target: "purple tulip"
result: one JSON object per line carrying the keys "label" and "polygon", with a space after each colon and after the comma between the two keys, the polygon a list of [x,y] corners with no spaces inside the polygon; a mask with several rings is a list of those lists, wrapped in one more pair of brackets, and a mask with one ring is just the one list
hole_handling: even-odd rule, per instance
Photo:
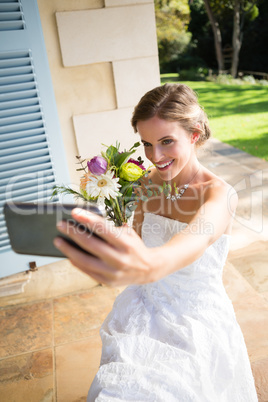
{"label": "purple tulip", "polygon": [[90,172],[94,175],[100,175],[106,173],[107,169],[108,163],[105,158],[104,158],[101,156],[96,156],[86,163]]}

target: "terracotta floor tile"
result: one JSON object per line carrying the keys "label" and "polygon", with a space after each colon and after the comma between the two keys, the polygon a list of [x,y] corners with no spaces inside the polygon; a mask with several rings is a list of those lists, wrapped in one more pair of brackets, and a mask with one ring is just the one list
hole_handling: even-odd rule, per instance
{"label": "terracotta floor tile", "polygon": [[267,358],[252,363],[252,369],[255,380],[255,384],[258,395],[259,402],[267,402],[268,400],[268,358]]}
{"label": "terracotta floor tile", "polygon": [[245,338],[249,356],[252,363],[253,362],[262,359],[268,356],[268,305],[265,300],[230,263],[227,263],[224,270],[224,282],[226,290],[233,303],[237,319]]}
{"label": "terracotta floor tile", "polygon": [[252,244],[247,248],[238,250],[234,252],[230,253],[229,260],[235,267],[245,278],[251,285],[255,289],[259,292],[262,293],[268,292],[268,272],[267,268],[268,254],[268,242],[261,241]]}
{"label": "terracotta floor tile", "polygon": [[268,291],[264,292],[261,293],[261,294],[265,301],[268,303]]}
{"label": "terracotta floor tile", "polygon": [[2,358],[26,352],[37,350],[42,348],[46,348],[52,345],[52,303],[38,303],[14,308],[9,307],[0,311],[0,358]]}
{"label": "terracotta floor tile", "polygon": [[56,347],[57,396],[57,402],[72,402],[77,401],[82,402],[86,401],[86,399],[89,388],[98,369],[101,355],[101,341],[99,336],[95,336],[91,338],[59,346]]}
{"label": "terracotta floor tile", "polygon": [[52,350],[50,349],[40,351],[21,355],[1,360],[0,363],[0,400],[4,402],[51,402],[54,400],[53,395],[53,367]]}
{"label": "terracotta floor tile", "polygon": [[54,301],[54,320],[55,344],[64,343],[88,337],[94,335],[98,335],[100,326],[110,310],[111,310],[115,298],[119,292],[119,289],[115,288],[110,288],[99,286],[85,293],[72,295],[59,298]]}

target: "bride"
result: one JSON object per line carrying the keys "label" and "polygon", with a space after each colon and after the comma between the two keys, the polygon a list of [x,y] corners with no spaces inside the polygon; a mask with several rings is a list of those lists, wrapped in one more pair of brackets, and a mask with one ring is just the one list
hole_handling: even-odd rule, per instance
{"label": "bride", "polygon": [[[171,185],[171,194],[152,197],[146,202],[140,202],[134,218],[135,231],[127,226],[112,229],[103,218],[77,209],[72,213],[75,219],[91,228],[97,224],[105,241],[82,234],[72,233],[71,237],[92,256],[74,248],[61,239],[57,239],[55,244],[76,266],[99,282],[112,286],[130,285],[117,297],[112,310],[104,322],[100,330],[103,346],[100,368],[89,391],[88,401],[100,401],[223,402],[249,402],[258,401],[245,343],[232,306],[222,283],[222,272],[228,252],[232,222],[237,203],[237,196],[233,188],[199,163],[195,150],[210,137],[210,130],[206,114],[198,103],[196,95],[188,86],[180,84],[165,84],[146,93],[135,108],[132,119],[134,131],[139,133],[145,149],[145,155],[153,164],[149,183],[155,189],[165,182]],[[61,223],[59,230],[66,232],[65,224]]]}

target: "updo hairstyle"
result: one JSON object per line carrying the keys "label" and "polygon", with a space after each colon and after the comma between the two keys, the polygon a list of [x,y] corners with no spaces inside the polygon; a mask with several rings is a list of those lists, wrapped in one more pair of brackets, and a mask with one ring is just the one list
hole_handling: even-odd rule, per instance
{"label": "updo hairstyle", "polygon": [[182,84],[167,84],[155,88],[146,93],[141,99],[135,108],[133,114],[131,121],[132,126],[137,133],[137,123],[140,121],[144,121],[156,116],[161,119],[165,120],[178,122],[189,133],[198,132],[200,136],[196,144],[198,146],[202,145],[211,135],[211,131],[209,125],[207,116],[203,109],[198,102],[197,96],[193,90],[186,85]]}

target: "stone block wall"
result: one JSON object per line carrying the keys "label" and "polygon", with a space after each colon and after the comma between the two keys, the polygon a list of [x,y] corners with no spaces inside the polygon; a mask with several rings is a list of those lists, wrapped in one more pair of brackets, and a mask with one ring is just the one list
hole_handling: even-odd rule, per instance
{"label": "stone block wall", "polygon": [[49,61],[67,159],[72,184],[79,180],[74,168],[75,156],[79,154],[84,157],[89,158],[100,152],[101,143],[110,144],[118,140],[123,148],[130,146],[138,139],[133,132],[130,123],[133,108],[144,93],[150,89],[160,84],[160,79],[154,9],[154,0],[72,0],[68,1],[58,0],[38,0],[40,14]]}
{"label": "stone block wall", "polygon": [[[133,132],[130,123],[133,108],[143,94],[160,83],[154,8],[154,0],[37,0],[53,85],[64,145],[62,152],[66,154],[71,183],[64,184],[79,185],[79,175],[76,171],[76,154],[88,158],[100,153],[102,143],[108,145],[119,141],[122,147],[131,147],[138,137]],[[87,289],[96,286],[96,282],[76,269],[66,259],[60,262],[41,267],[36,271],[27,274],[20,273],[7,278],[0,285],[0,306],[11,305],[49,298],[74,291]]]}

